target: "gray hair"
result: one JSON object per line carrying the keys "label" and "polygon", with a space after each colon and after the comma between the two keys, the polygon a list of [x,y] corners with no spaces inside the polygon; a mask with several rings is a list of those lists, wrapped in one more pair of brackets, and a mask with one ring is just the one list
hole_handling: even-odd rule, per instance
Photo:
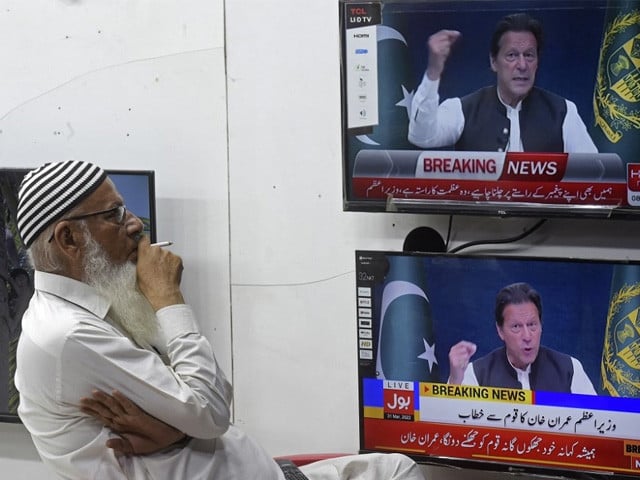
{"label": "gray hair", "polygon": [[[28,259],[33,269],[48,273],[60,273],[63,268],[63,264],[62,259],[57,249],[53,248],[49,240],[54,233],[57,222],[50,225],[35,239],[27,250]],[[89,232],[86,219],[77,220],[81,229],[85,234]]]}

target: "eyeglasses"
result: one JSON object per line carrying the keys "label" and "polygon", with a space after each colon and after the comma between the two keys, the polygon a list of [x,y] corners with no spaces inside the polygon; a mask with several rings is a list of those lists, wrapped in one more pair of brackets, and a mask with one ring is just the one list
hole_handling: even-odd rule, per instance
{"label": "eyeglasses", "polygon": [[[107,219],[113,219],[117,224],[122,225],[127,215],[127,209],[125,205],[121,205],[109,209],[68,217],[60,219],[60,221],[69,221],[80,220],[94,216],[105,214]],[[51,242],[54,237],[53,233],[47,242]]]}
{"label": "eyeglasses", "polygon": [[74,220],[79,220],[103,214],[113,214],[105,218],[113,218],[117,224],[122,224],[126,216],[127,212],[126,206],[122,205],[100,211],[68,217],[60,219],[69,221]]}

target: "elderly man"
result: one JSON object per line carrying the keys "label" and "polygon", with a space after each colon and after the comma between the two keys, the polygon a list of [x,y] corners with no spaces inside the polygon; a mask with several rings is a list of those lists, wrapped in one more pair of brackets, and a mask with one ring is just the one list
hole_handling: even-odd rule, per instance
{"label": "elderly man", "polygon": [[[209,342],[200,333],[191,308],[185,304],[180,287],[183,266],[180,258],[167,250],[153,245],[142,235],[143,223],[124,206],[122,198],[101,168],[88,162],[68,161],[40,166],[26,175],[19,190],[18,228],[35,270],[35,293],[23,319],[23,329],[18,348],[16,382],[21,398],[18,412],[44,462],[65,479],[283,479],[283,473],[271,457],[257,444],[230,423],[231,387],[217,364]],[[309,466],[306,472],[310,479],[339,478],[422,479],[418,466],[405,456],[395,455],[350,456]],[[359,470],[365,476],[350,476],[354,470]]]}

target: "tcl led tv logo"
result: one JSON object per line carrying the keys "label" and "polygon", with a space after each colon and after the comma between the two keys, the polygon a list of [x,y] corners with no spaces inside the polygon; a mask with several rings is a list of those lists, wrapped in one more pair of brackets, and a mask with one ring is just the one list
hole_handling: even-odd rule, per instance
{"label": "tcl led tv logo", "polygon": [[349,8],[350,17],[349,18],[350,23],[364,23],[369,24],[373,19],[373,17],[368,15],[367,9],[362,7],[357,7],[353,8]]}
{"label": "tcl led tv logo", "polygon": [[636,206],[640,206],[640,163],[627,163],[627,181],[628,201],[629,205]]}
{"label": "tcl led tv logo", "polygon": [[413,382],[392,381],[386,380],[384,383],[383,393],[384,409],[384,418],[386,419],[414,421],[414,391]]}
{"label": "tcl led tv logo", "polygon": [[377,4],[368,3],[366,4],[351,5],[346,7],[345,12],[345,16],[347,28],[357,28],[375,25],[381,23],[381,6]]}

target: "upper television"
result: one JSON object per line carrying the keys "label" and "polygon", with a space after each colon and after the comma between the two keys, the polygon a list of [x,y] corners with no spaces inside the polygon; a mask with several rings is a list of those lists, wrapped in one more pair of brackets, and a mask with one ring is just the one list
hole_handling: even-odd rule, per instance
{"label": "upper television", "polygon": [[[26,252],[17,231],[16,220],[17,197],[19,186],[24,176],[30,170],[22,168],[0,168],[0,223],[3,228],[5,240],[0,249],[0,287],[0,333],[0,421],[9,422],[20,422],[16,411],[19,398],[13,382],[13,377],[15,370],[15,351],[21,328],[21,318],[33,290],[33,272],[28,262]],[[105,170],[122,196],[127,209],[132,212],[142,220],[145,232],[154,243],[156,239],[155,183],[154,170]]]}
{"label": "upper television", "polygon": [[535,473],[565,478],[640,477],[640,262],[521,257],[356,251],[356,269],[359,390],[360,445],[361,452],[403,452],[422,462],[499,471]]}
{"label": "upper television", "polygon": [[635,218],[640,210],[640,9],[629,7],[635,2],[584,0],[473,0],[461,1],[403,0],[341,1],[340,5],[341,35],[343,175],[344,210],[358,211],[386,211],[509,216],[561,216]]}

